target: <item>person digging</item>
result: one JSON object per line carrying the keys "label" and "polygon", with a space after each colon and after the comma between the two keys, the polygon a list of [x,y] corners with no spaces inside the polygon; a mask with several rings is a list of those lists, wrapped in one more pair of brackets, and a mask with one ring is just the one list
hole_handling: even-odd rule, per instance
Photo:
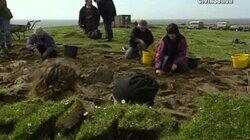
{"label": "person digging", "polygon": [[131,34],[131,37],[129,43],[129,47],[125,54],[125,58],[127,59],[131,59],[140,58],[143,50],[145,50],[154,42],[154,38],[151,31],[148,29],[148,25],[147,21],[143,20],[141,20],[138,25],[138,26],[134,28]]}
{"label": "person digging", "polygon": [[31,35],[28,40],[26,46],[29,50],[33,50],[35,48],[40,52],[42,59],[53,58],[57,57],[56,45],[52,36],[45,31],[44,30],[42,27],[39,27],[35,29],[34,34]]}
{"label": "person digging", "polygon": [[168,25],[166,29],[167,31],[167,35],[162,38],[157,49],[157,51],[155,63],[156,74],[158,75],[162,75],[165,72],[173,72],[184,73],[188,71],[188,63],[187,50],[188,46],[185,38],[179,31],[178,27],[176,24],[172,23],[173,24]]}
{"label": "person digging", "polygon": [[152,77],[151,76],[139,73],[133,73],[135,74],[130,74],[125,76],[120,79],[115,83],[112,97],[115,103],[118,102],[122,103],[137,104],[145,104],[153,107],[155,98],[159,90],[159,85],[156,80]]}

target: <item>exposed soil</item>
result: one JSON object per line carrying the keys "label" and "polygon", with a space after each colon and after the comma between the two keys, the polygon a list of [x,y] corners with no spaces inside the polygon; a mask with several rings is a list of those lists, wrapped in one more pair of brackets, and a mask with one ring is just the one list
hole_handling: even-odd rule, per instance
{"label": "exposed soil", "polygon": [[[79,84],[84,94],[83,98],[98,105],[110,103],[109,97],[112,95],[113,83],[122,76],[132,72],[138,72],[151,75],[155,77],[159,83],[161,88],[155,100],[155,106],[168,108],[170,113],[172,114],[182,122],[188,119],[195,114],[196,110],[195,106],[193,105],[195,100],[201,96],[204,92],[213,91],[228,91],[236,94],[245,95],[247,92],[247,76],[244,70],[232,69],[231,62],[225,61],[216,61],[212,59],[204,59],[196,70],[192,70],[185,74],[167,74],[158,78],[155,73],[153,66],[146,66],[140,63],[139,60],[125,60],[122,53],[111,53],[100,50],[92,49],[93,50],[80,49],[78,53],[78,58],[75,60],[71,60],[72,66],[76,71],[79,76]],[[3,57],[0,58],[0,88],[6,87],[10,89],[6,95],[1,95],[0,100],[6,102],[12,99],[5,100],[7,95],[12,95],[15,100],[27,97],[30,89],[32,89],[33,80],[35,75],[34,72],[41,67],[43,62],[40,58],[38,53],[33,51],[13,49],[9,60]],[[97,69],[101,66],[104,66],[101,71],[101,75]],[[113,76],[114,81],[110,81],[110,76]],[[105,72],[110,73],[112,74],[105,74]],[[99,79],[107,79],[103,81]]]}

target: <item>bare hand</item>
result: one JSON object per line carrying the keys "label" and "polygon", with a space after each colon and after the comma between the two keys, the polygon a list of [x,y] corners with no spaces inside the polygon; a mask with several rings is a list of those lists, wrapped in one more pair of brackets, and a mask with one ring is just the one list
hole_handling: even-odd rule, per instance
{"label": "bare hand", "polygon": [[179,67],[175,64],[173,64],[171,70],[173,71],[177,71],[175,70]]}
{"label": "bare hand", "polygon": [[161,70],[156,70],[156,75],[161,76],[164,72]]}
{"label": "bare hand", "polygon": [[45,53],[42,55],[42,59],[46,59],[48,55],[49,54]]}

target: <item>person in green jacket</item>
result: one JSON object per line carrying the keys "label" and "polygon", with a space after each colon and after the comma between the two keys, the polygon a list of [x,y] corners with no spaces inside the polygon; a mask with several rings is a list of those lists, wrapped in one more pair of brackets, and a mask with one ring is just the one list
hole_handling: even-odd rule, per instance
{"label": "person in green jacket", "polygon": [[100,15],[98,9],[94,6],[92,4],[92,0],[85,0],[86,5],[82,7],[79,14],[79,24],[80,28],[84,29],[86,34],[88,34],[88,33],[93,31],[98,30],[98,28],[100,20]]}
{"label": "person in green jacket", "polygon": [[[13,17],[12,13],[11,13],[10,9],[8,9],[7,5],[6,0],[0,0],[0,44],[1,48],[5,54],[8,54],[8,47],[9,49],[12,45],[12,42],[10,26],[10,21]],[[7,48],[5,46],[6,44]]]}

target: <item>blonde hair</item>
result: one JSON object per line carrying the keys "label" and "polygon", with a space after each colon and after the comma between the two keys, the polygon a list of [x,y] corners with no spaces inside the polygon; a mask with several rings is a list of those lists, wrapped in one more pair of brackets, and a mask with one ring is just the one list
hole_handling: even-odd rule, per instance
{"label": "blonde hair", "polygon": [[42,36],[45,32],[43,28],[41,27],[36,27],[34,31],[34,34],[38,36]]}

